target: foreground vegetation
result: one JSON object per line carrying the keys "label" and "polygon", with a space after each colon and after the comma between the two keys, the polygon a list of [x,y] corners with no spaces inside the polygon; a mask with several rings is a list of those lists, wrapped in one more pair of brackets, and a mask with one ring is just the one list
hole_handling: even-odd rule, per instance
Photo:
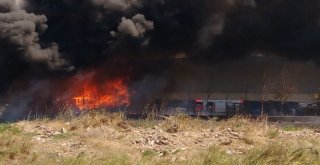
{"label": "foreground vegetation", "polygon": [[31,121],[24,121],[0,124],[0,164],[120,164],[147,164],[186,164],[239,165],[254,164],[258,165],[299,164],[320,164],[320,135],[315,125],[304,127],[291,124],[275,124],[268,123],[266,118],[252,120],[245,117],[235,117],[228,120],[218,121],[214,119],[206,120],[180,115],[172,117],[164,117],[160,119],[152,116],[142,120],[129,120],[122,114],[111,114],[96,112],[90,112],[77,117],[69,113],[60,114],[56,119],[39,119]]}

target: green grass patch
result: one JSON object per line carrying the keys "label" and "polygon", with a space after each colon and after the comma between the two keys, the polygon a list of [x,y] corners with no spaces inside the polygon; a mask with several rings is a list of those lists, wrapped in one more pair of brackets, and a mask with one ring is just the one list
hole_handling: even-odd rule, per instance
{"label": "green grass patch", "polygon": [[157,152],[153,150],[149,149],[150,150],[146,150],[142,152],[142,157],[144,158],[148,158],[153,157],[157,155]]}
{"label": "green grass patch", "polygon": [[284,125],[283,127],[282,125],[282,130],[287,131],[300,131],[304,128],[298,126],[292,125]]}
{"label": "green grass patch", "polygon": [[93,160],[89,158],[84,154],[80,154],[79,156],[73,158],[71,157],[64,157],[58,158],[57,162],[59,162],[59,164],[68,165],[82,165],[93,164],[112,165],[129,165],[133,164],[133,163],[129,161],[129,159],[127,155],[120,154],[108,155],[104,157],[98,158],[97,158],[94,160]]}
{"label": "green grass patch", "polygon": [[71,133],[60,133],[62,134],[57,134],[53,136],[53,139],[56,140],[68,139],[72,137],[74,135]]}
{"label": "green grass patch", "polygon": [[269,129],[267,132],[267,137],[271,139],[274,139],[278,137],[279,135],[279,130],[277,129]]}
{"label": "green grass patch", "polygon": [[8,132],[16,134],[22,132],[19,130],[20,129],[16,127],[11,125],[12,124],[6,123],[1,123],[0,126],[0,133]]}

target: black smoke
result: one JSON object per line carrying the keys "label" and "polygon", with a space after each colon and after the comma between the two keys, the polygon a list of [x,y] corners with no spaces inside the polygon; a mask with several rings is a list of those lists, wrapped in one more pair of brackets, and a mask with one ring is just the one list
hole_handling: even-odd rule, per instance
{"label": "black smoke", "polygon": [[[48,30],[43,34],[42,39],[47,42],[55,41],[66,55],[69,61],[78,67],[90,65],[102,59],[107,59],[111,56],[134,56],[133,58],[143,58],[152,56],[173,57],[179,52],[183,52],[191,57],[205,60],[209,58],[228,59],[237,59],[254,54],[261,53],[265,55],[282,56],[292,59],[311,60],[317,60],[319,37],[319,2],[314,0],[308,1],[290,0],[230,0],[226,1],[220,0],[157,0],[153,1],[133,0],[84,0],[80,2],[75,0],[29,0],[25,10],[47,16]],[[140,14],[144,21],[148,21],[154,25],[145,28],[143,24],[138,25],[143,30],[140,34],[138,30],[133,29],[132,18]],[[124,20],[130,20],[132,24],[127,24],[126,28],[122,27]]]}
{"label": "black smoke", "polygon": [[320,3],[315,0],[304,1],[298,0],[151,0],[19,0],[0,0],[0,75],[2,79],[0,83],[0,94],[6,96],[14,84],[27,79],[31,81],[46,81],[50,78],[63,79],[74,75],[79,71],[98,66],[104,66],[110,75],[130,75],[131,85],[136,87],[138,82],[144,82],[152,77],[152,82],[157,81],[154,77],[159,77],[159,82],[166,82],[158,86],[164,87],[170,85],[173,61],[179,59],[208,65],[216,63],[250,58],[279,59],[318,63],[320,50]]}

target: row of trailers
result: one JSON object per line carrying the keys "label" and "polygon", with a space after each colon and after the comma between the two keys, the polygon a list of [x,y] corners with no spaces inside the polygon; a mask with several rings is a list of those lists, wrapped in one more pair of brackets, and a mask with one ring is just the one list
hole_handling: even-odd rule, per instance
{"label": "row of trailers", "polygon": [[320,116],[320,106],[316,104],[308,104],[297,102],[266,101],[262,103],[261,101],[239,100],[222,100],[196,99],[191,101],[185,100],[165,100],[167,101],[157,100],[154,104],[158,106],[159,112],[162,115],[175,115],[180,113],[192,116],[199,116],[224,117],[238,115],[243,115],[258,116],[262,114],[270,116]]}

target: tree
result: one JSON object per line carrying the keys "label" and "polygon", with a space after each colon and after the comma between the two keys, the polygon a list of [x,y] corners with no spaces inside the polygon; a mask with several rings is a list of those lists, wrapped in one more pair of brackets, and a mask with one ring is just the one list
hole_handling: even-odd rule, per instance
{"label": "tree", "polygon": [[280,74],[280,79],[279,84],[277,89],[276,87],[274,94],[274,98],[280,101],[281,103],[280,114],[284,113],[283,112],[283,106],[284,104],[292,94],[296,92],[297,90],[296,86],[290,81],[290,77],[289,72],[286,66],[282,69],[282,71]]}

